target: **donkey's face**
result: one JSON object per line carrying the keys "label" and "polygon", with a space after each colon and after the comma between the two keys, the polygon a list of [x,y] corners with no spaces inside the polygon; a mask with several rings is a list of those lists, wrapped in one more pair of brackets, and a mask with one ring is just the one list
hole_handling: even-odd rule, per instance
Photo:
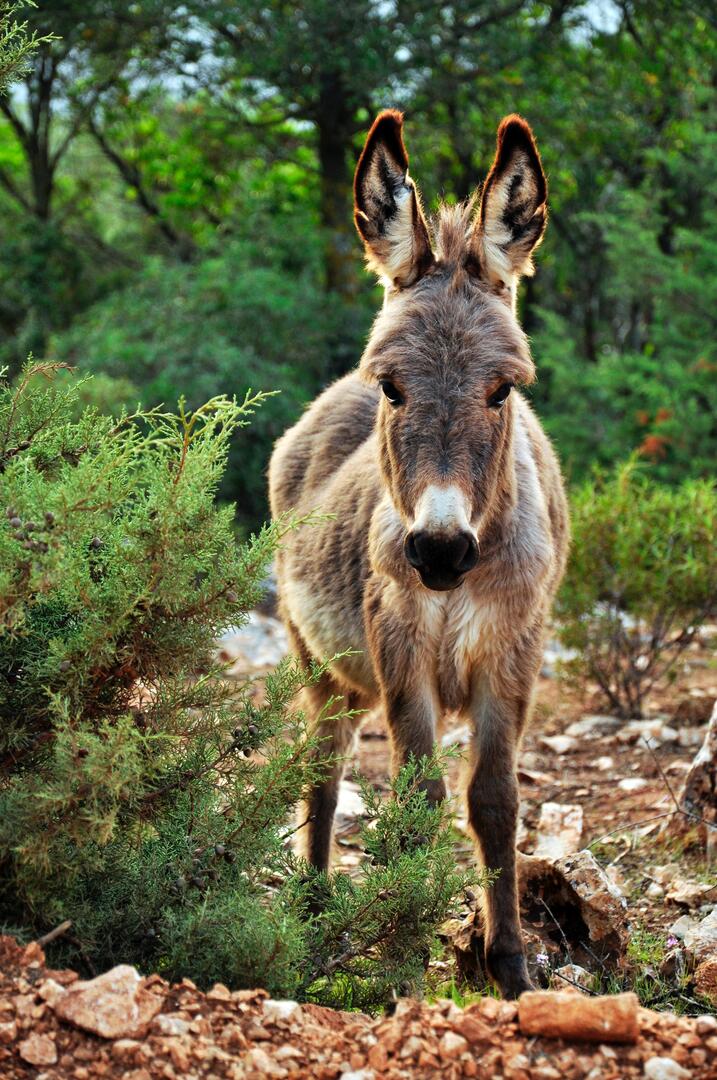
{"label": "donkey's face", "polygon": [[404,553],[427,587],[440,590],[455,588],[476,564],[481,533],[499,500],[507,495],[504,482],[512,432],[513,386],[531,380],[534,371],[525,340],[509,307],[498,298],[482,293],[468,275],[449,267],[437,269],[423,281],[393,298],[378,317],[362,362],[362,372],[383,389],[378,418],[378,434],[382,472],[392,500],[406,527]]}
{"label": "donkey's face", "polygon": [[499,129],[496,159],[486,181],[479,210],[475,200],[460,208],[442,208],[436,219],[435,252],[414,184],[408,176],[408,162],[402,140],[400,113],[382,113],[373,126],[357,168],[355,183],[356,223],[365,244],[369,261],[386,283],[385,306],[375,322],[361,365],[363,376],[381,386],[378,428],[381,468],[390,497],[405,524],[404,552],[425,586],[437,590],[455,589],[478,562],[481,532],[512,491],[509,467],[513,427],[513,387],[531,381],[535,374],[527,343],[515,316],[515,291],[519,274],[531,271],[531,252],[543,236],[546,217],[546,181],[529,127],[517,117],[506,118]]}

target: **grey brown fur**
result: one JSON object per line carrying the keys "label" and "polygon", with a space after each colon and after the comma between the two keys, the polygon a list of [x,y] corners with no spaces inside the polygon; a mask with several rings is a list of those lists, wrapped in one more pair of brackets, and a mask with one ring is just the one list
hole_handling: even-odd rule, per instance
{"label": "grey brown fur", "polygon": [[[305,703],[317,720],[325,753],[347,754],[355,734],[356,721],[321,719],[326,700],[334,694],[351,708],[382,707],[391,736],[395,769],[413,755],[431,754],[443,715],[454,711],[471,724],[473,735],[467,811],[484,865],[501,872],[485,899],[487,967],[505,995],[514,996],[529,987],[516,896],[515,843],[518,803],[516,756],[541,662],[545,621],[564,568],[568,538],[568,517],[559,466],[551,446],[525,399],[514,389],[500,405],[507,384],[528,384],[535,375],[528,345],[514,312],[515,286],[544,230],[546,185],[530,128],[517,117],[506,118],[499,130],[497,155],[480,206],[443,207],[429,229],[408,171],[399,114],[384,113],[372,128],[357,171],[356,218],[370,262],[386,283],[386,297],[358,369],[330,386],[277,444],[269,470],[272,514],[317,510],[333,514],[333,519],[301,528],[287,537],[278,564],[281,610],[296,651],[306,659],[328,657],[352,648],[356,653],[337,661]],[[338,765],[308,799],[307,855],[316,866],[327,867],[341,769]],[[380,379],[400,402],[392,405],[379,386]],[[433,784],[428,798],[443,798],[443,785]]]}

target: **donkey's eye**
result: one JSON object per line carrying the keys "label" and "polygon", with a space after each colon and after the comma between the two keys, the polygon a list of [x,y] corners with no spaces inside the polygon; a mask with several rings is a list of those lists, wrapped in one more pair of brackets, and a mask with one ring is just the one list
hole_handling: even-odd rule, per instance
{"label": "donkey's eye", "polygon": [[390,381],[385,379],[380,381],[380,386],[385,396],[391,405],[394,407],[400,406],[404,401],[404,397],[394,384]]}
{"label": "donkey's eye", "polygon": [[504,382],[488,399],[488,407],[495,409],[500,409],[507,399],[512,389],[514,384],[509,382]]}

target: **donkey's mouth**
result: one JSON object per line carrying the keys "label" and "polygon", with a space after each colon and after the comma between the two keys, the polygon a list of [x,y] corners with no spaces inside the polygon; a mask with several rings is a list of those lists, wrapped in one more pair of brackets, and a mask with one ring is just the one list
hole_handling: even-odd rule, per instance
{"label": "donkey's mouth", "polygon": [[435,575],[425,572],[418,571],[423,586],[433,591],[442,592],[453,591],[461,586],[465,575],[454,576],[448,577],[444,575]]}

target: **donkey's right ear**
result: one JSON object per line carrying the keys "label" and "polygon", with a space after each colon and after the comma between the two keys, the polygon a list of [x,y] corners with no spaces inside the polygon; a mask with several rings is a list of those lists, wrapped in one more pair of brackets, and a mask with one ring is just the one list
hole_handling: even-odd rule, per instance
{"label": "donkey's right ear", "polygon": [[423,214],[417,189],[408,174],[408,158],[402,138],[403,114],[394,110],[385,110],[378,115],[369,133],[357,166],[354,181],[354,218],[357,229],[364,242],[369,266],[386,282],[401,288],[412,284],[422,276],[434,261],[427,225]]}

